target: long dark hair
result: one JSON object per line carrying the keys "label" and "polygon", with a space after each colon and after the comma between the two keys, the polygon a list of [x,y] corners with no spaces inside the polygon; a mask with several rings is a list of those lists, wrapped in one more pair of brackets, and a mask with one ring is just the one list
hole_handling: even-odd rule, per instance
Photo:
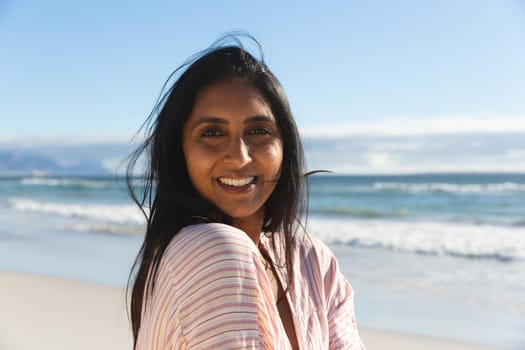
{"label": "long dark hair", "polygon": [[[158,101],[142,128],[145,133],[145,140],[131,156],[127,170],[127,184],[131,197],[142,210],[147,220],[146,234],[128,281],[128,290],[132,282],[130,310],[135,344],[140,326],[143,302],[147,300],[154,287],[157,268],[166,248],[174,236],[185,226],[203,222],[217,222],[232,224],[232,219],[198,194],[190,181],[182,148],[182,129],[191,112],[197,95],[207,86],[225,80],[243,80],[253,84],[268,101],[282,137],[283,155],[281,174],[273,192],[265,204],[265,217],[263,231],[274,238],[276,234],[282,235],[282,246],[276,248],[280,264],[287,267],[289,277],[293,275],[291,268],[290,242],[300,226],[306,207],[303,154],[300,137],[282,86],[263,61],[259,43],[250,36],[250,40],[259,49],[260,59],[256,58],[246,50],[238,36],[227,36],[180,67],[170,76]],[[178,75],[173,84],[166,91],[169,81]],[[137,177],[137,170],[142,170],[142,177]]]}

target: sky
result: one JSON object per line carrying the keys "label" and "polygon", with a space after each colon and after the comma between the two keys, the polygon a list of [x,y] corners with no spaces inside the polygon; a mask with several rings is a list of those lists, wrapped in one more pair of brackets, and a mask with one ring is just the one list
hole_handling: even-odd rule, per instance
{"label": "sky", "polygon": [[[72,1],[0,0],[0,148],[33,145],[43,142],[125,142],[141,125],[151,110],[168,75],[194,53],[207,47],[223,34],[233,30],[246,30],[261,42],[266,62],[283,84],[299,127],[306,138],[307,157],[314,166],[324,167],[323,158],[334,160],[331,164],[347,172],[453,171],[525,171],[525,131],[525,1],[488,0],[392,1],[274,1],[261,2],[227,1]],[[331,152],[328,158],[320,151]]]}

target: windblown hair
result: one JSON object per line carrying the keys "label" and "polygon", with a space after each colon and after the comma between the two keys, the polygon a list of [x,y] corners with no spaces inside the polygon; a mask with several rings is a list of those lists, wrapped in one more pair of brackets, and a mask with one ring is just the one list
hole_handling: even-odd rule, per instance
{"label": "windblown hair", "polygon": [[[176,70],[164,85],[163,92],[142,128],[145,133],[145,140],[130,157],[127,170],[127,184],[131,197],[144,213],[147,221],[145,237],[130,274],[128,289],[132,283],[130,310],[135,344],[140,329],[142,309],[154,289],[156,273],[164,252],[173,237],[185,226],[205,222],[216,222],[231,224],[233,220],[200,195],[192,184],[188,173],[182,145],[183,127],[190,115],[197,96],[205,88],[217,82],[228,80],[242,80],[253,84],[269,103],[281,135],[283,146],[283,159],[280,177],[273,192],[265,204],[265,217],[263,231],[273,239],[277,235],[281,235],[282,246],[275,248],[279,263],[288,269],[288,275],[292,277],[290,246],[293,236],[302,225],[301,221],[306,209],[306,192],[304,176],[303,150],[298,131],[282,86],[263,61],[260,45],[252,38],[258,49],[261,59],[257,59],[244,48],[242,42],[236,37],[228,36],[230,42],[226,44],[224,39],[216,43]],[[176,76],[175,82],[166,90],[169,83]],[[144,158],[146,162],[145,167],[141,162]],[[143,174],[138,178],[137,171]]]}

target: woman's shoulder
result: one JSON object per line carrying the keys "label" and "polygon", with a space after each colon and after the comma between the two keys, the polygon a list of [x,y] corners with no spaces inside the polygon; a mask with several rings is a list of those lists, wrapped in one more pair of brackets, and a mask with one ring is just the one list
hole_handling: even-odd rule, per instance
{"label": "woman's shoulder", "polygon": [[240,236],[242,237],[247,236],[243,231],[233,226],[221,223],[201,223],[199,224],[189,225],[182,228],[178,234],[173,238],[175,239],[178,237],[184,237],[190,235],[206,235],[232,237]]}
{"label": "woman's shoulder", "polygon": [[200,224],[190,225],[181,229],[173,238],[167,247],[163,255],[164,260],[170,262],[169,265],[173,266],[177,266],[178,262],[187,261],[192,258],[197,257],[204,259],[225,250],[237,250],[241,252],[244,250],[249,251],[256,248],[253,242],[246,233],[232,226],[220,223],[204,223]]}
{"label": "woman's shoulder", "polygon": [[173,238],[169,245],[170,249],[178,246],[190,244],[194,245],[198,243],[204,243],[208,241],[215,241],[219,239],[221,240],[232,241],[232,243],[237,241],[242,242],[247,242],[251,241],[247,235],[241,230],[230,225],[219,223],[203,223],[199,224],[191,225],[182,228]]}
{"label": "woman's shoulder", "polygon": [[209,233],[214,232],[234,232],[243,233],[243,231],[233,226],[222,223],[214,222],[208,223],[202,223],[190,225],[184,227],[180,230],[179,234],[185,234],[193,232]]}

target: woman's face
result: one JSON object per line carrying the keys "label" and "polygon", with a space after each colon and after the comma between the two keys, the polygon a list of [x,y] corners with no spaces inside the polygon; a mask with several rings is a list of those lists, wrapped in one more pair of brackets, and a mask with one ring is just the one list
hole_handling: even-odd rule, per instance
{"label": "woman's face", "polygon": [[261,223],[264,218],[264,205],[276,186],[280,174],[283,155],[283,148],[280,133],[269,104],[254,85],[244,81],[230,80],[209,85],[197,97],[190,116],[183,129],[183,150],[190,179],[198,192],[236,222],[246,224]]}

